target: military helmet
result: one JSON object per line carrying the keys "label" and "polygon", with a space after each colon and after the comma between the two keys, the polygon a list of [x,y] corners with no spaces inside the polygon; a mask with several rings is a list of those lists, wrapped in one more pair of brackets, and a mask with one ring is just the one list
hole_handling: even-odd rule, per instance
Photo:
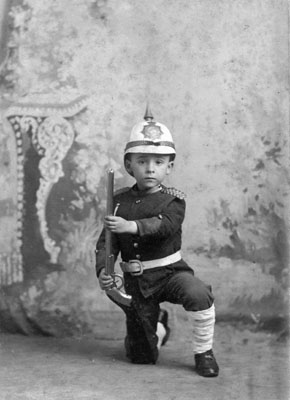
{"label": "military helmet", "polygon": [[139,153],[175,155],[176,154],[175,147],[172,136],[168,128],[164,125],[158,122],[154,121],[154,118],[148,105],[147,105],[145,114],[144,121],[137,123],[132,129],[129,140],[125,148],[125,154],[135,153]]}

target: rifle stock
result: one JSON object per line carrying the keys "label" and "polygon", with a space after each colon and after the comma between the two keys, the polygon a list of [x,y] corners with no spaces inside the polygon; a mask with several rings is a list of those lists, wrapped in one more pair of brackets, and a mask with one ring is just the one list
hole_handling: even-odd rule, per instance
{"label": "rifle stock", "polygon": [[[106,290],[107,295],[117,302],[121,304],[126,306],[130,306],[132,298],[129,294],[124,293],[119,289],[123,287],[123,277],[119,275],[114,272],[114,262],[115,264],[114,256],[112,248],[112,234],[110,230],[106,229],[105,235],[106,243],[106,254],[105,271],[107,275],[111,275],[114,281],[113,285],[110,289]],[[111,168],[107,173],[107,198],[106,211],[107,215],[114,215],[113,204],[114,182],[114,172]],[[117,283],[120,282],[120,284]]]}

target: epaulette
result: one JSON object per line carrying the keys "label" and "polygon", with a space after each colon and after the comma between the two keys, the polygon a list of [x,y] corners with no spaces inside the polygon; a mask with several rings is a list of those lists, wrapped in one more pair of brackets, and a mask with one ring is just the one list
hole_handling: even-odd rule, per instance
{"label": "epaulette", "polygon": [[163,188],[162,186],[161,193],[163,193],[168,194],[172,196],[176,197],[180,199],[182,199],[186,198],[186,194],[183,192],[179,190],[172,187],[169,188],[164,186]]}
{"label": "epaulette", "polygon": [[114,192],[114,196],[117,195],[124,193],[130,190],[130,187],[123,187],[125,188],[118,189],[118,190]]}

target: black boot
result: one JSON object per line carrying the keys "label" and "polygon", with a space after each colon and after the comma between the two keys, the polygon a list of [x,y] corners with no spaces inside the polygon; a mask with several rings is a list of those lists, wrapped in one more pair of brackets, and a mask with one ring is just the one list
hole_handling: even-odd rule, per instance
{"label": "black boot", "polygon": [[195,356],[196,370],[198,374],[204,377],[217,377],[219,373],[219,367],[217,363],[212,350],[209,350],[203,353],[195,354]]}
{"label": "black boot", "polygon": [[165,345],[169,338],[170,334],[170,329],[168,325],[168,313],[166,310],[162,309],[161,309],[159,313],[159,315],[158,322],[162,323],[165,329],[166,333],[162,341],[161,346]]}

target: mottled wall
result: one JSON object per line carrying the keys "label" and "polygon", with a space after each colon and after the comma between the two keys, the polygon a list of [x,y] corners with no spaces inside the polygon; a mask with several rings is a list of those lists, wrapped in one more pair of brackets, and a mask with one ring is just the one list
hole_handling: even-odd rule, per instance
{"label": "mottled wall", "polygon": [[[87,106],[66,119],[74,131],[74,143],[63,159],[64,177],[53,188],[48,200],[47,217],[50,233],[62,249],[58,261],[51,265],[42,258],[35,265],[29,261],[23,264],[23,279],[13,284],[3,283],[0,303],[6,326],[20,328],[26,331],[71,332],[77,329],[99,332],[103,314],[106,310],[117,311],[98,290],[94,276],[92,247],[100,230],[104,206],[104,174],[109,165],[116,169],[116,187],[133,183],[122,167],[122,149],[132,126],[143,118],[145,104],[149,98],[155,119],[169,126],[175,140],[178,154],[174,173],[167,182],[187,193],[187,213],[184,225],[183,254],[201,277],[212,284],[215,292],[218,318],[246,317],[261,326],[270,318],[287,315],[288,259],[287,233],[288,147],[288,4],[286,0],[258,0],[130,1],[105,0],[47,1],[28,0],[5,2],[10,10],[10,19],[2,18],[1,94],[2,123],[0,127],[1,154],[0,165],[0,248],[3,272],[17,245],[17,208],[21,207],[17,195],[19,156],[13,126],[6,117],[13,105],[18,111],[28,102],[29,110],[47,106],[58,108],[60,114],[81,96],[85,96]],[[24,129],[21,134],[26,145],[22,163],[27,165],[32,133]],[[23,216],[25,222],[28,205],[26,201]],[[39,159],[34,165],[37,175]]]}

